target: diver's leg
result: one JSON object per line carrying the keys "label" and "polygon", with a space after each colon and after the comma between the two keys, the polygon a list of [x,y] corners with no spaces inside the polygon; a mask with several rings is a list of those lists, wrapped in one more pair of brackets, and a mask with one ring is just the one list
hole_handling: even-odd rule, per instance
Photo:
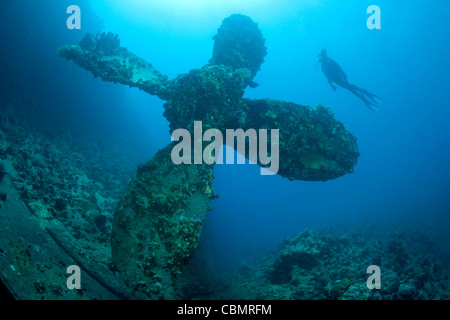
{"label": "diver's leg", "polygon": [[368,101],[362,91],[362,90],[366,91],[363,89],[361,89],[355,85],[348,83],[344,84],[346,86],[340,86],[348,90],[363,101],[366,106],[373,111],[378,111],[378,106],[377,106],[375,101],[374,100],[375,103]]}
{"label": "diver's leg", "polygon": [[353,94],[358,97],[358,98],[363,99],[363,97],[361,93],[360,94],[359,89],[358,87],[347,82],[348,83],[346,83],[340,86],[348,90]]}
{"label": "diver's leg", "polygon": [[348,83],[346,83],[347,87],[347,89],[353,92],[358,92],[358,93],[361,97],[365,96],[371,100],[374,104],[378,104],[378,103],[374,98],[381,100],[381,98],[380,98],[374,94],[371,93],[364,89],[352,84]]}

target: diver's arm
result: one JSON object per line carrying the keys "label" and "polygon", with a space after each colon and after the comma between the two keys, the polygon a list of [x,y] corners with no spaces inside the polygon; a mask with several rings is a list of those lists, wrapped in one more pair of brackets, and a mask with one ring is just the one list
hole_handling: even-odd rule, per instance
{"label": "diver's arm", "polygon": [[332,91],[336,91],[337,87],[335,86],[331,80],[328,80],[328,82],[332,88],[334,90]]}
{"label": "diver's arm", "polygon": [[337,72],[338,72],[341,78],[341,79],[345,79],[345,80],[347,79],[347,75],[346,74],[340,66],[340,65],[335,62]]}
{"label": "diver's arm", "polygon": [[68,60],[72,60],[78,65],[86,70],[91,72],[95,77],[100,77],[105,81],[124,84],[132,87],[136,87],[150,94],[155,95],[164,100],[168,100],[168,77],[162,74],[149,63],[121,46],[117,36],[110,34],[103,34],[98,37],[94,37],[88,34],[78,45],[64,46],[58,49],[57,55]]}
{"label": "diver's arm", "polygon": [[339,78],[343,80],[346,80],[347,78],[347,76],[343,70],[337,62],[332,59],[329,59],[329,68],[334,71],[332,72],[337,75],[338,75]]}
{"label": "diver's arm", "polygon": [[338,66],[339,68],[339,72],[341,79],[347,80],[347,76],[340,66]]}

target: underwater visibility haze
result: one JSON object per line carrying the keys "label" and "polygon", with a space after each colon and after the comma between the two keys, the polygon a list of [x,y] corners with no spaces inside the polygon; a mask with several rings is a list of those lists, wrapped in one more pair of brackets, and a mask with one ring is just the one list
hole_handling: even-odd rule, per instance
{"label": "underwater visibility haze", "polygon": [[[194,1],[90,0],[32,2],[21,0],[0,3],[0,245],[0,281],[15,299],[315,299],[366,299],[449,300],[450,154],[450,59],[450,2],[366,0]],[[197,151],[199,122],[204,132],[222,132],[226,144],[226,129],[255,130],[259,144],[252,153],[250,137],[245,145],[248,150],[237,154],[230,146],[207,150],[207,138]],[[79,266],[83,275],[82,290],[68,286],[66,270],[69,265]],[[381,269],[381,288],[369,288],[367,267],[375,265]],[[173,132],[192,135],[192,149],[179,150],[182,141]],[[227,160],[236,158],[235,164],[204,163],[220,153]],[[267,129],[267,144],[261,144],[263,129]]]}

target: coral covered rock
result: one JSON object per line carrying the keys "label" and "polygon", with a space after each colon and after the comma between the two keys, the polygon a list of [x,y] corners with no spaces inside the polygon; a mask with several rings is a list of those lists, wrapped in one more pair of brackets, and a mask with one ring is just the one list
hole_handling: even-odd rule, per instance
{"label": "coral covered rock", "polygon": [[273,265],[268,272],[268,279],[275,283],[285,283],[290,281],[292,277],[291,273],[294,266],[296,266],[302,269],[310,269],[318,263],[319,259],[328,249],[328,245],[321,238],[318,234],[305,231],[297,237],[293,239],[286,239],[280,252],[279,257],[275,259]]}
{"label": "coral covered rock", "polygon": [[398,299],[409,300],[413,299],[415,297],[416,293],[416,288],[412,285],[408,283],[405,283],[400,285],[396,295]]}
{"label": "coral covered rock", "polygon": [[[391,234],[366,234],[355,227],[353,232],[340,230],[326,231],[304,231],[298,237],[286,239],[282,244],[278,252],[256,259],[249,258],[245,263],[245,268],[252,270],[243,274],[240,269],[229,273],[223,279],[223,285],[209,294],[208,298],[232,299],[308,299],[351,300],[400,300],[433,299],[449,299],[450,271],[447,265],[448,254],[444,251],[440,252],[436,245],[445,243],[439,238],[432,239],[429,233],[417,230]],[[368,277],[367,266],[372,265],[376,256],[384,257],[379,266],[381,271],[381,289],[368,289],[367,284]],[[398,264],[396,257],[390,254],[393,242],[403,247],[406,268]],[[197,281],[195,277],[190,281]]]}
{"label": "coral covered rock", "polygon": [[2,181],[6,173],[5,170],[4,165],[2,161],[0,161],[0,182]]}

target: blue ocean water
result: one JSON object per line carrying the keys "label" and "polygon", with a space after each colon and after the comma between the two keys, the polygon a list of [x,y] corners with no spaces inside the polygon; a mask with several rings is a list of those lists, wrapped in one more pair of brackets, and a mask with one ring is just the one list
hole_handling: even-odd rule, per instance
{"label": "blue ocean water", "polygon": [[[163,101],[138,90],[103,82],[80,68],[57,57],[55,52],[59,46],[76,43],[88,32],[110,31],[119,34],[122,45],[153,64],[157,69],[171,78],[206,64],[212,55],[213,37],[224,18],[234,13],[248,15],[257,23],[265,38],[268,54],[255,80],[260,85],[256,89],[246,88],[245,96],[249,98],[274,98],[312,106],[323,104],[331,107],[336,116],[357,138],[361,155],[353,173],[328,182],[289,181],[278,176],[260,176],[257,165],[218,165],[215,169],[214,188],[220,199],[213,201],[201,242],[214,253],[215,264],[223,270],[236,265],[249,256],[264,252],[289,236],[295,236],[305,229],[327,228],[342,224],[354,224],[376,231],[399,228],[406,225],[425,226],[445,236],[450,225],[450,113],[449,109],[450,51],[449,2],[366,0],[250,1],[169,1],[117,0],[77,1],[82,10],[82,30],[67,30],[65,23],[68,16],[65,11],[72,1],[5,1],[0,4],[2,82],[13,83],[28,100],[42,125],[51,130],[59,125],[75,134],[88,134],[99,140],[127,141],[130,156],[138,163],[148,160],[160,148],[170,142],[168,123],[163,116]],[[351,82],[382,97],[381,111],[374,113],[348,91],[331,89],[317,63],[317,56],[323,48],[341,65]],[[374,4],[381,8],[381,30],[368,30],[366,23],[368,6]]]}

